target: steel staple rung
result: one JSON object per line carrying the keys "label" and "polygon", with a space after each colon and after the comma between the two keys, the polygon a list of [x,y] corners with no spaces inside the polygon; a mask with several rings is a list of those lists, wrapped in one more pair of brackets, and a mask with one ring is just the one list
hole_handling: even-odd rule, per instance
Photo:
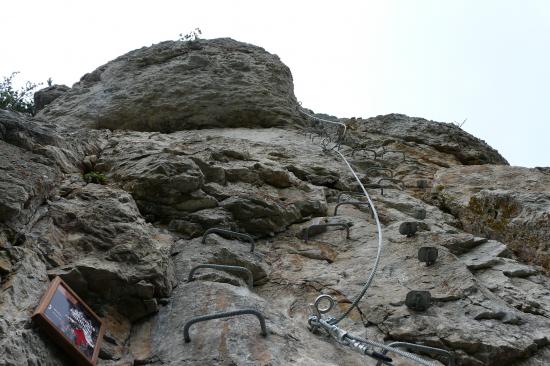
{"label": "steel staple rung", "polygon": [[185,342],[188,343],[191,341],[189,334],[189,328],[194,324],[200,322],[217,319],[230,317],[234,316],[250,314],[251,315],[255,315],[258,319],[260,323],[261,331],[262,336],[267,337],[267,330],[265,322],[265,318],[262,313],[254,309],[243,309],[239,310],[218,313],[196,317],[191,319],[185,323],[183,332]]}
{"label": "steel staple rung", "polygon": [[354,156],[355,158],[355,153],[359,151],[363,151],[372,152],[374,155],[374,160],[376,160],[378,156],[377,152],[375,150],[367,148],[361,147],[360,148],[356,148],[352,149],[351,155],[353,159]]}
{"label": "steel staple rung", "polygon": [[[382,179],[378,180],[377,184],[380,185],[381,192],[382,196],[383,194],[383,189],[386,188],[388,189],[393,188],[395,187],[391,186],[383,186],[379,184],[384,181],[387,181],[396,184],[396,185],[398,189],[403,190],[405,190],[405,185],[403,181],[399,179],[393,178],[380,178]],[[401,184],[401,188],[398,187],[397,184]]]}
{"label": "steel staple rung", "polygon": [[337,214],[338,208],[343,205],[363,206],[367,206],[372,213],[372,210],[369,203],[368,202],[356,201],[345,201],[343,202],[339,202],[335,207],[333,216],[336,216]]}
{"label": "steel staple rung", "polygon": [[254,252],[255,246],[255,241],[250,235],[236,232],[224,229],[216,228],[211,228],[206,231],[203,235],[202,240],[202,244],[206,244],[206,237],[211,234],[215,233],[217,234],[226,235],[231,237],[245,240],[250,242],[251,245],[250,252]]}
{"label": "steel staple rung", "polygon": [[215,269],[217,270],[232,271],[245,273],[247,276],[247,283],[249,288],[252,289],[253,287],[253,275],[251,271],[247,268],[240,266],[225,265],[213,264],[201,264],[192,268],[189,273],[188,280],[190,282],[194,280],[194,275],[197,270],[203,268]]}
{"label": "steel staple rung", "polygon": [[364,174],[368,176],[371,172],[382,171],[384,171],[389,172],[390,176],[390,179],[393,178],[394,174],[392,170],[388,168],[380,167],[371,167],[366,170]]}
{"label": "steel staple rung", "polygon": [[312,228],[328,227],[332,227],[336,226],[337,227],[341,227],[345,228],[346,232],[347,232],[346,239],[350,239],[350,235],[349,226],[343,223],[328,223],[324,224],[317,224],[311,225],[307,228],[305,232],[304,239],[305,243],[307,243],[309,239],[309,230]]}
{"label": "steel staple rung", "polygon": [[353,196],[357,196],[365,198],[364,197],[364,196],[361,192],[355,191],[341,191],[337,197],[337,203],[340,203],[341,197],[347,195],[351,197]]}
{"label": "steel staple rung", "polygon": [[383,148],[382,147],[383,151],[380,155],[382,157],[387,153],[393,153],[402,154],[403,156],[403,162],[407,161],[406,160],[406,155],[403,151],[393,150],[387,150]]}

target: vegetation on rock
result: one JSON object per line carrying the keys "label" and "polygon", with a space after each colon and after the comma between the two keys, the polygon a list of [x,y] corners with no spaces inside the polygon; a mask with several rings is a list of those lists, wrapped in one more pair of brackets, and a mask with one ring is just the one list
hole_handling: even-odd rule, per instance
{"label": "vegetation on rock", "polygon": [[3,81],[0,82],[0,109],[2,109],[34,115],[35,112],[33,96],[34,90],[41,84],[34,83],[27,80],[23,86],[17,90],[14,86],[14,79],[19,72],[13,72],[11,75],[3,77]]}
{"label": "vegetation on rock", "polygon": [[103,184],[101,185],[106,184],[107,179],[105,175],[99,172],[94,171],[83,174],[83,179],[88,183]]}

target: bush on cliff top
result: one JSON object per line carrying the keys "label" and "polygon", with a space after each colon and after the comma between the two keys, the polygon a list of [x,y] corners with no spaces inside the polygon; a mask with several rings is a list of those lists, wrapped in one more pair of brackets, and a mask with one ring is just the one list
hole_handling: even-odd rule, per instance
{"label": "bush on cliff top", "polygon": [[14,79],[18,72],[14,72],[9,76],[4,76],[3,79],[0,83],[0,109],[2,109],[25,113],[32,115],[34,115],[35,108],[33,99],[34,91],[40,84],[33,83],[28,81],[18,90],[14,89],[13,83]]}

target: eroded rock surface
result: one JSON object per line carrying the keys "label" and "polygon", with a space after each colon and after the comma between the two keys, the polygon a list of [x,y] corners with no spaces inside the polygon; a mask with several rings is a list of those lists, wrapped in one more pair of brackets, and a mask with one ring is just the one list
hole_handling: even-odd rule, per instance
{"label": "eroded rock surface", "polygon": [[277,126],[292,125],[297,116],[292,77],[289,69],[278,58],[261,48],[226,38],[210,40],[199,40],[192,42],[169,41],[132,51],[83,76],[68,92],[40,112],[39,116],[59,124],[82,127],[171,132],[192,128]]}
{"label": "eroded rock surface", "polygon": [[42,110],[46,106],[70,90],[69,86],[63,85],[58,85],[56,84],[42,89],[38,91],[34,94],[35,112]]}
{"label": "eroded rock surface", "polygon": [[378,134],[401,139],[406,141],[429,146],[440,152],[453,155],[461,163],[465,165],[482,164],[508,164],[506,160],[494,149],[489,146],[486,142],[475,137],[465,132],[459,127],[451,123],[439,123],[416,117],[410,117],[400,114],[390,114],[371,118],[366,120],[363,127],[365,131],[374,134]]}
{"label": "eroded rock surface", "polygon": [[[190,42],[167,42],[130,52],[86,75],[70,90],[44,108],[35,119],[0,110],[0,365],[73,365],[72,361],[29,321],[51,277],[59,275],[107,322],[107,332],[98,365],[375,365],[375,361],[307,330],[308,305],[320,294],[331,294],[337,301],[335,316],[346,310],[363,287],[375,260],[378,242],[372,212],[349,171],[336,154],[322,152],[319,138],[299,129],[305,119],[297,114],[290,72],[277,58],[257,47],[226,39]],[[545,169],[510,168],[497,151],[455,126],[397,114],[366,119],[346,119],[350,132],[342,151],[369,189],[382,224],[384,248],[377,274],[365,297],[340,325],[353,334],[381,342],[406,341],[447,349],[456,355],[457,365],[496,365],[541,366],[550,363],[550,289],[547,273],[518,250],[525,247],[545,259],[548,240],[548,176]],[[268,336],[262,337],[257,319],[250,315],[198,323],[190,328],[191,343],[183,342],[184,323],[196,316],[245,308],[261,311],[266,317]],[[433,302],[425,312],[412,311],[404,303],[410,290],[430,291]],[[242,266],[252,273],[254,287],[250,290],[243,272],[200,269],[190,282],[188,272],[198,264]],[[253,253],[249,242],[212,234],[203,242],[200,235],[214,226],[252,235],[256,243]],[[425,246],[437,247],[438,258],[430,267],[418,260],[418,250]],[[303,236],[310,224],[340,224],[308,232],[307,244]],[[413,236],[399,233],[404,222],[417,227]],[[334,214],[338,200],[364,203],[343,205]],[[394,356],[396,366],[415,364]],[[83,178],[92,173],[97,181]],[[443,357],[433,361],[444,365]]]}
{"label": "eroded rock surface", "polygon": [[550,176],[537,169],[501,166],[484,165],[482,166],[456,167],[440,170],[435,176],[434,189],[443,206],[457,216],[466,231],[505,242],[519,257],[528,262],[543,265],[548,271],[550,264]]}

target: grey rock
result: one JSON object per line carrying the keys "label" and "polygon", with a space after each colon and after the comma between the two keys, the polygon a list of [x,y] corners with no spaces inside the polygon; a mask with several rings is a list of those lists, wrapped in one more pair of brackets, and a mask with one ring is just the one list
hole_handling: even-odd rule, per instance
{"label": "grey rock", "polygon": [[199,40],[194,48],[189,42],[169,41],[132,51],[83,76],[68,92],[40,111],[39,116],[64,126],[171,132],[189,129],[221,127],[266,127],[292,125],[301,120],[296,111],[297,102],[294,96],[292,77],[289,69],[277,57],[258,47],[226,38],[209,40]]}
{"label": "grey rock", "polygon": [[38,112],[58,98],[69,91],[71,89],[65,85],[59,85],[57,84],[41,89],[34,93],[35,112]]}
{"label": "grey rock", "polygon": [[40,364],[49,366],[70,365],[71,361],[53,342],[46,334],[39,332],[31,322],[30,316],[39,302],[48,285],[45,265],[37,254],[26,248],[13,248],[12,255],[17,258],[15,267],[9,277],[2,282],[0,294],[0,352],[1,356],[0,365],[15,365]]}
{"label": "grey rock", "polygon": [[[337,217],[327,217],[341,191],[358,191],[357,183],[336,154],[323,152],[316,141],[294,129],[304,120],[297,116],[290,74],[277,58],[256,47],[226,40],[169,42],[131,52],[84,76],[76,86],[44,108],[35,119],[0,110],[0,206],[5,213],[0,218],[0,353],[5,364],[71,365],[62,353],[28,319],[47,286],[47,276],[61,275],[108,324],[99,365],[363,365],[371,360],[306,329],[309,305],[319,294],[331,294],[338,304],[329,315],[340,315],[362,290],[378,251],[377,228],[369,209],[343,205]],[[363,182],[377,184],[363,173],[375,166],[388,169],[405,184],[402,189],[369,190],[380,218],[383,235],[382,255],[374,281],[357,307],[339,324],[348,332],[382,342],[409,341],[449,349],[456,355],[458,365],[535,365],[546,357],[550,336],[550,281],[542,268],[520,262],[504,245],[521,254],[512,244],[514,235],[537,253],[545,254],[546,170],[524,170],[502,166],[464,167],[460,164],[507,164],[495,150],[453,126],[392,114],[368,120],[346,119],[349,137],[341,151],[348,156],[354,144],[377,152],[357,151],[351,160]],[[194,316],[247,307],[264,312],[270,334],[260,338],[257,319],[247,316],[196,324],[191,329],[192,343],[183,343],[182,326]],[[495,207],[520,197],[504,230],[490,226],[494,211],[483,210],[476,223],[468,213],[471,196],[479,200],[481,208]],[[188,283],[190,269],[204,263],[246,266],[254,275],[252,292],[239,273],[204,270]],[[204,244],[199,235],[213,226],[255,235],[256,249],[250,254],[250,243],[210,234]],[[337,229],[319,230],[308,244],[301,239],[304,227],[322,221],[348,224],[351,237]],[[411,290],[430,291],[432,305],[422,313],[408,309],[404,301]],[[438,249],[438,260],[428,267],[418,260],[418,249],[427,246]],[[81,172],[92,169],[108,176],[107,185],[85,184]],[[408,239],[398,232],[401,222],[416,222],[417,233]],[[130,129],[111,132],[86,128],[102,127]],[[528,229],[539,241],[525,241]],[[397,366],[412,364],[395,357]],[[51,174],[50,180],[39,180],[42,173]]]}
{"label": "grey rock", "polygon": [[472,270],[476,270],[490,268],[502,262],[502,257],[508,257],[511,255],[511,251],[507,248],[505,244],[492,240],[486,242],[479,245],[472,250],[460,256],[460,259],[465,262],[467,267]]}
{"label": "grey rock", "polygon": [[503,242],[524,261],[541,265],[546,268],[550,268],[550,254],[547,243],[550,236],[550,177],[535,169],[490,165],[483,166],[455,167],[441,170],[436,175],[434,185],[442,206],[457,216],[466,231]]}
{"label": "grey rock", "polygon": [[496,267],[496,269],[501,270],[503,274],[509,277],[520,277],[522,278],[531,276],[537,274],[538,270],[532,266],[518,263],[513,260],[506,259],[499,263]]}
{"label": "grey rock", "polygon": [[365,132],[384,135],[402,139],[402,140],[419,144],[430,146],[441,152],[454,155],[459,162],[466,165],[483,164],[508,164],[506,160],[494,149],[490,147],[487,143],[467,133],[452,123],[440,123],[416,117],[410,117],[400,114],[390,114],[371,118],[365,120],[362,128]]}
{"label": "grey rock", "polygon": [[171,292],[175,281],[172,268],[168,256],[172,240],[170,235],[161,233],[143,220],[132,197],[126,192],[95,184],[89,184],[83,187],[75,189],[65,197],[50,203],[48,210],[35,224],[27,240],[29,244],[34,245],[52,267],[48,272],[50,276],[59,275],[84,298],[113,305],[123,314],[134,320],[154,312],[156,307],[150,305],[154,297],[167,297]]}

